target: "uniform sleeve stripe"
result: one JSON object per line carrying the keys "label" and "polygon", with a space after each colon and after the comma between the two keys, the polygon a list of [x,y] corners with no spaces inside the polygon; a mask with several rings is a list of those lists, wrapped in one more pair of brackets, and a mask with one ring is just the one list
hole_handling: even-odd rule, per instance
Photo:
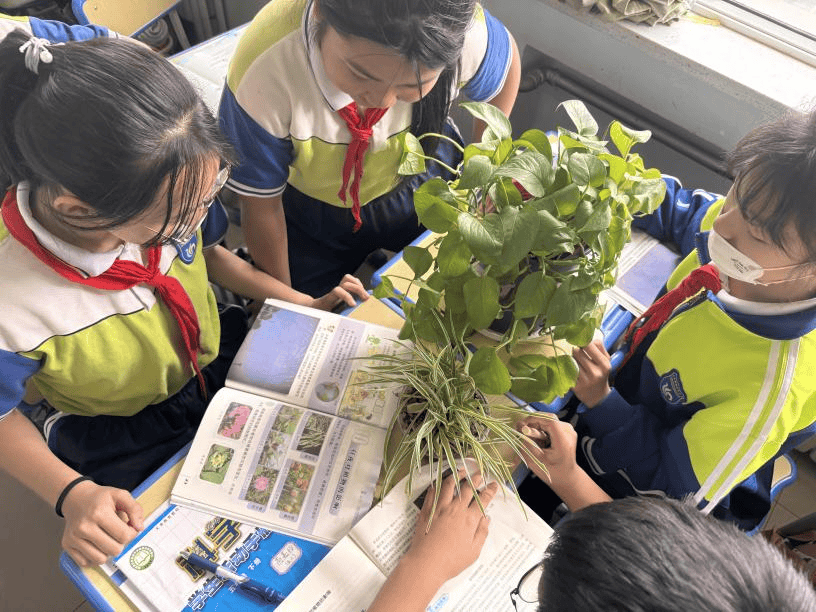
{"label": "uniform sleeve stripe", "polygon": [[[800,340],[791,341],[787,350],[782,353],[782,343],[777,341],[773,342],[765,377],[761,390],[745,424],[739,435],[695,495],[695,502],[699,504],[708,498],[708,502],[700,509],[707,515],[731,490],[737,484],[745,478],[744,470],[760,451],[786,403],[794,375]],[[762,414],[766,413],[760,430],[749,447],[744,449],[749,434],[761,420]],[[766,412],[768,402],[771,397],[775,382],[779,380],[779,371],[780,365],[783,370],[779,387],[770,410]],[[736,463],[729,472],[728,468],[736,458]]]}
{"label": "uniform sleeve stripe", "polygon": [[261,189],[242,184],[236,181],[231,180],[227,183],[227,187],[238,194],[254,197],[273,197],[282,194],[286,187],[286,183],[276,188],[270,189]]}
{"label": "uniform sleeve stripe", "polygon": [[463,88],[465,95],[473,101],[489,101],[501,91],[503,87],[512,62],[512,47],[509,33],[503,24],[493,16],[485,8],[484,12],[486,25],[488,33],[488,49],[483,61],[474,75]]}

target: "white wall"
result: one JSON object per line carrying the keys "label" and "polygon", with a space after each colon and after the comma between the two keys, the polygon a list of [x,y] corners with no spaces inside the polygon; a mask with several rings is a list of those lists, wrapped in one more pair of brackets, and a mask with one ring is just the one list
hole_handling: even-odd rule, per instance
{"label": "white wall", "polygon": [[648,27],[620,22],[615,24],[603,22],[599,17],[575,10],[558,0],[483,0],[483,4],[510,29],[522,50],[528,45],[678,125],[727,151],[752,127],[776,117],[790,107],[805,105],[816,96],[816,70],[746,39],[718,25],[685,19],[667,26]]}

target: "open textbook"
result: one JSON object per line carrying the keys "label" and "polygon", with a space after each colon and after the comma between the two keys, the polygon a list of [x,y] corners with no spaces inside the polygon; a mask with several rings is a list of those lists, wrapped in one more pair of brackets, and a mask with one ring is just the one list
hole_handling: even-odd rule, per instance
{"label": "open textbook", "polygon": [[184,552],[193,553],[206,558],[236,573],[246,575],[260,584],[273,588],[282,595],[289,593],[320,560],[329,549],[320,544],[164,502],[146,521],[146,528],[111,563],[125,577],[118,586],[141,612],[177,612],[186,611],[250,612],[268,609],[269,604],[239,590],[229,581],[192,566],[180,556]]}
{"label": "open textbook", "polygon": [[[418,499],[426,488],[430,478],[428,469],[424,469],[421,475],[414,477],[412,497],[405,493],[405,480],[398,484],[364,517],[329,552],[317,566],[287,597],[275,612],[365,612],[403,554],[408,550],[419,513]],[[445,583],[427,608],[435,612],[514,612],[509,594],[524,573],[542,560],[553,530],[527,506],[522,507],[511,492],[504,486],[485,510],[491,519],[487,539],[477,562],[457,577]]]}
{"label": "open textbook", "polygon": [[195,88],[197,92],[213,114],[217,116],[219,104],[227,73],[229,62],[240,37],[247,25],[226,32],[194,47],[195,52],[191,53],[192,49],[186,50],[177,54],[170,59]]}
{"label": "open textbook", "polygon": [[372,354],[399,351],[398,330],[272,299],[266,301],[232,364],[225,387],[213,396],[171,494],[171,502],[332,545],[345,535],[353,523],[371,507],[383,457],[387,427],[398,405],[398,386],[367,385]]}
{"label": "open textbook", "polygon": [[604,292],[605,297],[615,303],[619,304],[637,317],[642,314],[653,302],[673,271],[682,259],[680,255],[665,244],[641,230],[633,228],[631,240],[624,246],[618,265],[617,279],[615,284]]}

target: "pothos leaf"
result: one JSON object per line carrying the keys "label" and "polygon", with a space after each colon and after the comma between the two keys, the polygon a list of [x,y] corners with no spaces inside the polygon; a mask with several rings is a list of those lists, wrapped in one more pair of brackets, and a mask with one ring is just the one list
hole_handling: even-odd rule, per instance
{"label": "pothos leaf", "polygon": [[471,253],[467,245],[462,238],[461,234],[456,230],[450,230],[440,244],[437,256],[437,262],[441,275],[448,277],[454,277],[464,273],[469,268],[471,257]]}
{"label": "pothos leaf", "polygon": [[564,108],[575,126],[579,134],[583,136],[595,136],[598,132],[598,124],[586,107],[584,103],[579,100],[568,100],[561,103],[559,106]]}
{"label": "pothos leaf", "polygon": [[497,214],[493,213],[486,215],[484,219],[480,220],[467,213],[461,213],[458,217],[458,227],[462,237],[471,251],[478,260],[488,264],[497,263],[501,253],[504,231],[501,220]]}
{"label": "pothos leaf", "polygon": [[485,276],[471,279],[464,284],[464,298],[469,321],[474,328],[478,329],[487,328],[497,317],[500,311],[500,307],[498,299],[499,291],[499,284],[493,277]]}
{"label": "pothos leaf", "polygon": [[433,263],[433,257],[426,248],[408,245],[403,250],[403,258],[406,263],[414,273],[415,278],[419,278],[428,271]]}
{"label": "pothos leaf", "polygon": [[398,169],[399,174],[405,176],[420,174],[426,171],[426,166],[424,156],[424,151],[420,142],[414,135],[407,131],[402,134],[403,151]]}
{"label": "pothos leaf", "polygon": [[500,360],[494,347],[481,347],[472,357],[469,365],[468,372],[473,378],[478,389],[487,394],[501,394],[509,391],[511,384],[510,376],[506,366]]}
{"label": "pothos leaf", "polygon": [[476,118],[482,120],[492,132],[495,137],[500,140],[511,138],[512,134],[512,127],[509,121],[502,111],[495,106],[485,102],[463,102],[460,106],[466,109],[472,115]]}

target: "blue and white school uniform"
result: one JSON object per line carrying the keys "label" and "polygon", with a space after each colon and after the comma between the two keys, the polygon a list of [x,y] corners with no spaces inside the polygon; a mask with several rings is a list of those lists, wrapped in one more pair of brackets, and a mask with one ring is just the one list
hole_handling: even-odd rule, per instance
{"label": "blue and white school uniform", "polygon": [[[443,175],[438,165],[426,174],[401,183],[397,170],[402,151],[400,136],[410,129],[413,105],[397,101],[373,127],[359,190],[363,225],[358,232],[351,232],[354,223],[350,208],[338,195],[343,184],[342,168],[352,135],[337,111],[351,103],[353,99],[335,87],[325,74],[319,49],[310,42],[309,33],[313,20],[313,4],[310,0],[272,1],[259,12],[237,45],[229,70],[219,112],[221,127],[236,148],[240,162],[233,170],[228,186],[241,195],[260,197],[283,195],[289,235],[289,257],[294,287],[313,295],[323,294],[337,284],[344,272],[352,272],[371,250],[382,247],[398,251],[421,232],[413,207],[412,190],[431,176]],[[459,89],[472,100],[488,101],[501,91],[512,61],[511,38],[503,25],[479,5],[466,36],[461,62]],[[453,167],[459,162],[459,153],[453,147],[440,146],[437,155]],[[447,132],[459,138],[451,124]]]}

